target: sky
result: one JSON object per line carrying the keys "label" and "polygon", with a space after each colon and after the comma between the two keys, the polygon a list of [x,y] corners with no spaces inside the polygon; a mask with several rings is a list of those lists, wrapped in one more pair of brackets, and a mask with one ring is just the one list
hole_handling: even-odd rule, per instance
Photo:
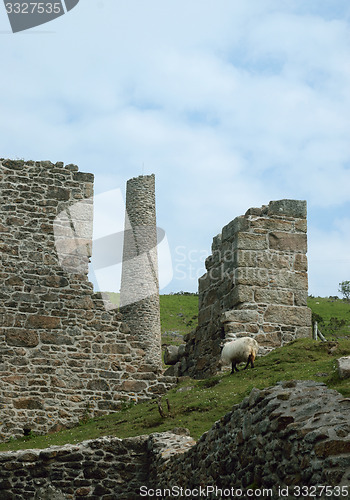
{"label": "sky", "polygon": [[[309,293],[316,296],[339,295],[338,283],[350,279],[350,7],[349,0],[158,0],[81,0],[73,10],[48,23],[13,35],[4,7],[0,6],[0,113],[0,156],[5,158],[60,161],[77,164],[80,170],[95,174],[95,239],[123,229],[123,202],[127,178],[153,173],[156,177],[157,224],[167,233],[160,250],[161,293],[197,290],[198,277],[204,273],[204,259],[210,252],[212,239],[230,220],[270,201],[286,198],[307,200],[308,210]],[[90,272],[96,289],[119,291],[118,266]]]}

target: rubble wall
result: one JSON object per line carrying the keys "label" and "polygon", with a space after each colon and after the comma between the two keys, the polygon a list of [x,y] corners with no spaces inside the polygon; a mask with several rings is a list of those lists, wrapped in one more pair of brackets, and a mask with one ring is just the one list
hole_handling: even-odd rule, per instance
{"label": "rubble wall", "polygon": [[18,437],[30,432],[43,433],[76,424],[82,418],[96,416],[118,410],[124,402],[149,398],[165,391],[171,380],[156,373],[146,360],[146,344],[122,320],[122,316],[115,310],[107,310],[100,294],[95,294],[87,276],[91,251],[93,174],[78,172],[78,167],[61,163],[0,160],[0,297],[0,374],[2,382],[0,389],[0,438]]}
{"label": "rubble wall", "polygon": [[287,381],[263,390],[253,389],[250,395],[223,417],[188,451],[185,446],[181,455],[177,449],[173,454],[160,434],[151,436],[153,485],[164,493],[156,497],[163,500],[173,497],[163,490],[180,487],[188,491],[197,492],[200,487],[205,488],[203,496],[209,499],[230,498],[269,498],[275,500],[282,498],[294,499],[301,497],[327,499],[350,498],[350,400],[329,389],[324,384],[311,381]]}

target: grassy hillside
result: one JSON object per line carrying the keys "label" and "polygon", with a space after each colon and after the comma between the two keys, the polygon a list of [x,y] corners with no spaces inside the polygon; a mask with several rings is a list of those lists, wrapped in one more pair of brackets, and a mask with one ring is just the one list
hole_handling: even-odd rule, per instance
{"label": "grassy hillside", "polygon": [[181,343],[183,335],[189,332],[197,326],[198,322],[198,296],[193,294],[189,295],[177,294],[172,295],[160,295],[161,326],[163,343]]}
{"label": "grassy hillside", "polygon": [[312,310],[314,319],[318,322],[318,326],[321,332],[329,339],[350,336],[350,302],[341,299],[313,297],[309,297],[308,301],[308,305]]}
{"label": "grassy hillside", "polygon": [[[163,344],[174,343],[181,343],[183,335],[189,332],[197,326],[198,322],[198,295],[190,294],[173,294],[169,295],[160,295],[161,324]],[[319,330],[329,339],[345,336],[350,336],[350,302],[344,300],[331,298],[309,297],[308,304],[314,314],[314,318],[318,321]],[[118,303],[120,294],[110,293],[110,298],[113,303]]]}
{"label": "grassy hillside", "polygon": [[[122,411],[96,419],[90,420],[89,415],[75,428],[46,436],[31,436],[0,445],[0,451],[29,448],[41,448],[68,443],[74,443],[107,435],[114,435],[120,438],[170,430],[175,427],[187,427],[193,437],[197,438],[240,401],[255,387],[261,389],[276,384],[279,380],[300,379],[309,379],[323,382],[342,393],[346,397],[350,397],[350,379],[340,380],[336,370],[336,358],[350,354],[350,304],[346,301],[329,298],[310,297],[309,305],[319,322],[320,329],[328,338],[328,342],[316,342],[310,339],[300,339],[261,358],[257,358],[254,370],[241,371],[231,376],[228,372],[202,381],[186,379],[163,397],[162,405],[168,416],[164,418],[160,416],[156,402],[151,401],[135,405],[126,405]],[[160,299],[163,343],[173,342],[180,343],[183,335],[195,327],[197,322],[198,296],[192,295],[162,295]],[[170,405],[170,415],[167,409],[166,397]]]}
{"label": "grassy hillside", "polygon": [[187,427],[193,437],[197,438],[212,426],[214,422],[231,410],[233,405],[240,402],[254,387],[263,388],[274,385],[280,380],[298,379],[303,380],[309,379],[326,383],[330,387],[338,390],[346,397],[350,397],[350,379],[340,380],[336,372],[335,359],[350,353],[350,339],[340,340],[337,346],[332,343],[316,342],[310,339],[300,339],[263,357],[256,360],[255,367],[232,375],[226,373],[201,381],[186,379],[163,397],[163,408],[167,412],[166,398],[168,398],[172,413],[165,418],[160,417],[155,400],[127,407],[119,412],[93,420],[87,420],[75,428],[46,436],[26,438],[0,445],[0,451],[12,449],[39,448],[67,443],[73,443],[106,435],[114,435],[120,438],[170,430],[175,427]]}
{"label": "grassy hillside", "polygon": [[[182,336],[196,327],[198,323],[198,295],[175,295],[160,295],[160,302],[162,331],[163,339],[163,343],[180,343]],[[350,336],[350,302],[341,299],[312,297],[308,297],[308,305],[313,313],[313,318],[318,321],[318,326],[322,333],[329,339],[335,339],[339,337]]]}
{"label": "grassy hillside", "polygon": [[[180,293],[178,294],[160,295],[161,329],[162,333],[163,343],[173,343],[177,344],[181,343],[184,335],[196,327],[198,323],[198,296],[194,294],[184,294]],[[117,293],[109,292],[110,301],[114,304],[119,304],[119,294]]]}

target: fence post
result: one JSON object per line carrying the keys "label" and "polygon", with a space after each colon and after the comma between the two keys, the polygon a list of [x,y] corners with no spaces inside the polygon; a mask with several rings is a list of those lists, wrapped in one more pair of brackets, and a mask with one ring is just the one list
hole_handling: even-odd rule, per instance
{"label": "fence post", "polygon": [[322,341],[324,342],[328,341],[327,340],[323,335],[317,327],[317,334]]}

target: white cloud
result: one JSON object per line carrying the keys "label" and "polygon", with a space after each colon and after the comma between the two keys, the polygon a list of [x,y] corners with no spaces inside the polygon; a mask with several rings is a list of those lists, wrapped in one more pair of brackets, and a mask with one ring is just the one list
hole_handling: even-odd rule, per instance
{"label": "white cloud", "polygon": [[327,231],[314,227],[309,227],[309,249],[308,253],[309,267],[309,294],[324,296],[335,295],[341,296],[338,290],[339,283],[345,280],[350,280],[350,218],[337,219],[331,231]]}
{"label": "white cloud", "polygon": [[[83,1],[68,14],[28,34],[0,35],[5,43],[1,45],[2,75],[0,82],[0,103],[2,114],[0,129],[1,156],[59,160],[77,163],[81,170],[95,172],[95,189],[97,193],[113,188],[124,190],[127,178],[152,171],[157,174],[158,222],[166,231],[172,250],[183,244],[189,249],[209,249],[212,237],[231,219],[245,212],[247,208],[285,197],[309,200],[309,218],[319,206],[338,207],[339,214],[348,200],[349,182],[350,79],[348,6],[346,2],[258,0],[243,2],[236,0],[200,0],[107,2]],[[310,260],[313,276],[321,272],[319,267],[312,267],[312,259],[317,260],[322,237],[330,235],[339,261],[346,235],[337,229],[334,221],[320,228]],[[0,21],[2,31],[10,28],[5,15]],[[196,279],[186,281],[186,285],[196,289]]]}

